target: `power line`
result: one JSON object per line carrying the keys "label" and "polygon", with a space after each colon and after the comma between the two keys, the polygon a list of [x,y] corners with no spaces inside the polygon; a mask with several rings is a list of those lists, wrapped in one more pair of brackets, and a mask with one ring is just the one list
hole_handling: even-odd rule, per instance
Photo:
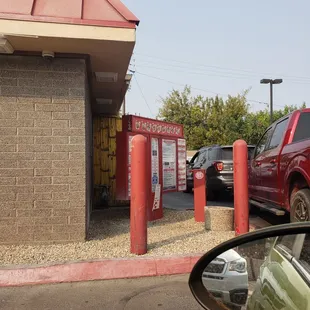
{"label": "power line", "polygon": [[158,57],[139,53],[135,53],[135,55],[139,55],[143,57],[151,58],[156,59],[163,61],[175,62],[176,63],[185,64],[209,68],[213,68],[223,70],[237,72],[241,72],[254,74],[265,75],[278,75],[289,79],[293,79],[306,80],[310,83],[310,77],[290,76],[291,75],[277,74],[265,73],[261,73],[249,70],[237,69],[230,68],[218,66],[195,63],[184,61],[172,59]]}
{"label": "power line", "polygon": [[[180,86],[184,87],[187,85],[185,84],[184,84],[168,80],[154,76],[150,75],[137,71],[135,71],[135,73],[140,75],[148,77],[154,79]],[[192,89],[205,92],[207,93],[211,93],[215,95],[228,96],[230,95],[213,91],[199,88],[190,86]],[[251,99],[247,99],[247,101],[252,102],[259,104],[269,105],[268,104],[268,103],[256,100]],[[279,107],[283,107],[285,106],[281,106]],[[279,106],[278,104],[277,106]]]}
{"label": "power line", "polygon": [[[149,110],[152,116],[154,116],[154,115],[147,101],[146,97],[145,97],[143,92],[141,88],[139,83],[135,74],[133,74],[134,77],[140,92],[145,102],[145,103]],[[134,70],[133,73],[135,73]]]}
{"label": "power line", "polygon": [[[142,68],[149,68],[157,70],[167,71],[174,72],[181,72],[191,74],[207,76],[214,77],[219,77],[233,79],[253,79],[257,80],[262,75],[254,74],[244,74],[240,73],[222,72],[214,70],[206,70],[199,72],[195,71],[179,70],[173,70],[167,67],[186,69],[191,69],[189,68],[176,65],[164,64],[158,64],[157,62],[157,66],[158,65],[166,66],[163,69],[163,67],[144,65],[137,64],[137,67]],[[310,84],[310,80],[306,82],[306,81],[295,80],[293,79],[286,79],[288,80],[292,83],[303,84]],[[155,62],[148,62],[151,63],[156,64]],[[207,73],[205,72],[210,72],[213,74]],[[197,69],[200,70],[202,69]]]}

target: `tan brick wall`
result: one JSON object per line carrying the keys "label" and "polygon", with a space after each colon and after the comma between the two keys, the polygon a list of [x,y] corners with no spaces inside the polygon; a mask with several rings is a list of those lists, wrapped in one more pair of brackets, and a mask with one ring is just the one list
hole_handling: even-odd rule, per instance
{"label": "tan brick wall", "polygon": [[40,57],[30,57],[0,56],[0,244],[31,243],[46,243],[76,241],[81,241],[85,239],[85,193],[86,189],[85,148],[85,111],[86,73],[84,60],[62,59],[55,59],[50,63]]}

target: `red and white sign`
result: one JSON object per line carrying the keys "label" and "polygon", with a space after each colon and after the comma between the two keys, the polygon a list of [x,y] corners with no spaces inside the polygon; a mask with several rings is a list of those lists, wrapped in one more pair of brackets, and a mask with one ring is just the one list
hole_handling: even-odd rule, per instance
{"label": "red and white sign", "polygon": [[129,115],[125,119],[127,123],[127,130],[130,132],[142,133],[164,136],[178,137],[183,138],[183,126],[179,124],[174,124],[156,120]]}
{"label": "red and white sign", "polygon": [[176,142],[175,140],[163,139],[162,142],[162,155],[163,177],[163,189],[164,191],[169,190],[173,190],[177,189],[176,170],[177,166],[176,161]]}
{"label": "red and white sign", "polygon": [[203,172],[199,171],[195,173],[195,175],[196,179],[200,180],[204,178],[204,176]]}
{"label": "red and white sign", "polygon": [[153,209],[152,207],[153,212],[154,210],[158,210],[160,208],[160,204],[161,190],[161,186],[160,184],[156,184],[155,191],[154,199],[153,204]]}
{"label": "red and white sign", "polygon": [[187,156],[186,151],[186,143],[185,139],[179,139],[177,140],[178,148],[178,191],[182,191],[186,190],[186,160]]}

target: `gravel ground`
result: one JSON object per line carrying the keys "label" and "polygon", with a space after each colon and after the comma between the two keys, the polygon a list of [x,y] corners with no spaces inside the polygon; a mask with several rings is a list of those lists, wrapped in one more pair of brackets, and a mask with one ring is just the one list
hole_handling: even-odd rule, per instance
{"label": "gravel ground", "polygon": [[[17,265],[39,265],[43,264],[85,260],[108,258],[112,258],[135,257],[130,252],[129,221],[129,209],[116,210],[109,209],[95,213],[91,222],[89,241],[82,243],[77,243],[29,246],[30,245],[10,246],[0,246],[0,266]],[[205,231],[203,223],[195,223],[193,211],[176,211],[164,209],[164,219],[149,223],[148,230],[148,252],[145,256],[167,256],[175,254],[182,254],[199,253],[204,252],[224,241],[234,237],[234,232],[209,232]]]}

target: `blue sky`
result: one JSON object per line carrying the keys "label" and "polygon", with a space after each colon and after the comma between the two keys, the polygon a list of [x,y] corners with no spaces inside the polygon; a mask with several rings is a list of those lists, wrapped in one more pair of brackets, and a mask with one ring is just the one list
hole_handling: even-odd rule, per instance
{"label": "blue sky", "polygon": [[149,117],[155,117],[160,106],[160,99],[173,89],[182,89],[185,83],[193,87],[193,94],[201,94],[205,96],[213,96],[217,93],[224,96],[228,94],[234,95],[246,89],[251,88],[248,98],[252,110],[264,109],[269,101],[269,87],[259,83],[261,78],[283,78],[283,84],[274,86],[274,104],[276,109],[287,104],[301,104],[305,100],[310,105],[310,42],[309,37],[310,21],[309,16],[310,2],[303,0],[296,1],[286,0],[266,0],[254,1],[238,0],[232,1],[186,0],[123,0],[124,4],[142,21],[137,29],[137,41],[131,67],[137,71],[131,85],[131,89],[126,98],[127,112]]}

